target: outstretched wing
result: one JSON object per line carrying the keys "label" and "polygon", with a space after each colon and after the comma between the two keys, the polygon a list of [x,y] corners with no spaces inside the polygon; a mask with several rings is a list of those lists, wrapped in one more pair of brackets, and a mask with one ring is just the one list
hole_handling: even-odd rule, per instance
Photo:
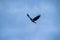
{"label": "outstretched wing", "polygon": [[29,17],[30,17],[28,13],[27,15]]}
{"label": "outstretched wing", "polygon": [[29,15],[28,13],[27,15],[32,22],[32,19]]}
{"label": "outstretched wing", "polygon": [[35,17],[34,16],[33,21],[35,21],[39,19],[40,15],[39,15]]}

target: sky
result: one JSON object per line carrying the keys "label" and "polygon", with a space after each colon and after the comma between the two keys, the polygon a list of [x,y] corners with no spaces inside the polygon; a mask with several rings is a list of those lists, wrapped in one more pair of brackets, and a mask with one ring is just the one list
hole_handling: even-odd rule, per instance
{"label": "sky", "polygon": [[[0,0],[0,40],[60,40],[60,0]],[[27,13],[33,18],[39,14],[42,16],[36,21],[36,24],[32,22],[31,21],[27,16]]]}

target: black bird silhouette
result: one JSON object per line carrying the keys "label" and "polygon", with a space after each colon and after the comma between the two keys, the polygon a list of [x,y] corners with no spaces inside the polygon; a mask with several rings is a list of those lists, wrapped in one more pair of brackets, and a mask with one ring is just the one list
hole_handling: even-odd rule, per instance
{"label": "black bird silhouette", "polygon": [[27,15],[32,22],[37,23],[35,21],[39,19],[40,15],[37,16],[32,19],[29,15],[28,13]]}

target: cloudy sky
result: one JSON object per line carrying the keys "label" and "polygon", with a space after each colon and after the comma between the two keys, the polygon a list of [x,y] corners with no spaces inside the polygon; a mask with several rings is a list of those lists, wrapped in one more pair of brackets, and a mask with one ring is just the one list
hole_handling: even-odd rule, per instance
{"label": "cloudy sky", "polygon": [[[0,40],[60,40],[60,0],[0,0]],[[30,21],[31,20],[27,17],[27,13],[33,18],[39,14],[42,16],[39,18],[40,19],[36,21],[36,24]]]}

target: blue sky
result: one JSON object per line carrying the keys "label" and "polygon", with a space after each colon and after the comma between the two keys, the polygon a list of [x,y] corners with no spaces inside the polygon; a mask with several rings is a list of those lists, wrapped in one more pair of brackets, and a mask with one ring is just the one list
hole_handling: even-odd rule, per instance
{"label": "blue sky", "polygon": [[[0,40],[60,40],[60,17],[59,19],[60,15],[60,10],[59,12],[60,8],[60,0],[0,0]],[[36,24],[31,22],[29,18],[28,18],[26,14],[28,13],[29,13],[29,14],[32,18],[38,15],[39,13],[41,16],[41,18],[35,22],[38,22]]]}

